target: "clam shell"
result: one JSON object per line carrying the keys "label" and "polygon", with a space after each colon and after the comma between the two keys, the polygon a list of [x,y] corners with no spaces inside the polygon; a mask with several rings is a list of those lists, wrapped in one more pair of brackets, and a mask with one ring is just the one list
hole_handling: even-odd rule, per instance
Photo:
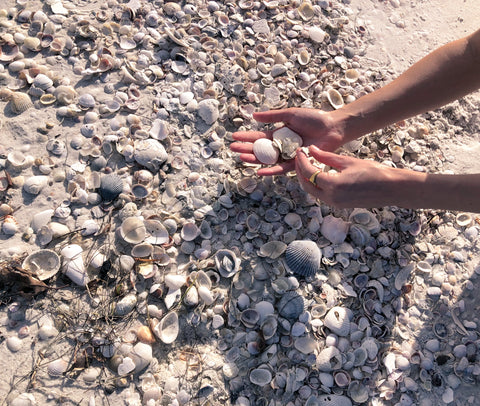
{"label": "clam shell", "polygon": [[13,336],[8,338],[7,337],[6,344],[7,348],[12,352],[16,352],[20,351],[23,345],[23,341],[19,338],[15,336]]}
{"label": "clam shell", "polygon": [[270,165],[275,164],[278,160],[280,153],[278,149],[271,140],[264,138],[256,140],[253,144],[253,151],[255,156],[261,163]]}
{"label": "clam shell", "polygon": [[284,243],[280,241],[269,241],[261,246],[258,255],[262,257],[266,257],[271,259],[275,259],[281,256],[285,251],[287,247],[288,246]]}
{"label": "clam shell", "polygon": [[90,94],[86,93],[81,95],[78,97],[78,103],[81,108],[87,109],[94,108],[95,106],[95,98]]}
{"label": "clam shell", "polygon": [[134,309],[137,304],[137,297],[135,293],[129,293],[119,300],[115,305],[114,310],[113,312],[114,316],[122,317],[128,314]]}
{"label": "clam shell", "polygon": [[49,180],[48,176],[39,175],[37,176],[33,176],[27,179],[24,184],[23,188],[26,192],[34,195],[38,195],[48,184],[48,180]]}
{"label": "clam shell", "polygon": [[57,273],[60,268],[60,258],[54,251],[46,249],[42,249],[27,256],[23,262],[22,267],[27,270],[31,271],[39,280],[45,280],[51,277]]}
{"label": "clam shell", "polygon": [[338,109],[344,106],[344,101],[342,96],[337,90],[333,89],[329,89],[326,94],[328,100],[330,104],[334,109]]}
{"label": "clam shell", "polygon": [[133,257],[138,258],[146,258],[151,256],[153,252],[153,245],[150,244],[146,242],[141,243],[137,244],[136,245],[132,247],[131,254]]}
{"label": "clam shell", "polygon": [[181,236],[184,241],[192,241],[200,235],[200,230],[197,225],[193,222],[186,222],[182,228],[181,232]]}
{"label": "clam shell", "polygon": [[67,361],[62,358],[59,358],[49,363],[47,367],[47,371],[50,376],[60,376],[64,374],[67,370],[69,365]]}
{"label": "clam shell", "polygon": [[326,315],[324,321],[324,325],[328,328],[335,334],[343,337],[347,336],[350,332],[350,321],[353,316],[352,310],[342,307],[337,306],[330,309]]}
{"label": "clam shell", "polygon": [[172,311],[168,313],[165,317],[163,317],[159,323],[155,326],[153,330],[155,334],[160,340],[166,344],[170,344],[174,342],[178,336],[179,330],[179,322],[177,313]]}
{"label": "clam shell", "polygon": [[[367,387],[360,382],[353,380],[349,385],[347,392],[350,398],[355,402],[359,404],[363,403],[368,401],[369,395],[369,391],[368,387]],[[345,405],[349,405],[346,402]]]}
{"label": "clam shell", "polygon": [[250,373],[249,377],[251,382],[254,384],[262,387],[269,384],[272,380],[272,376],[271,372],[267,369],[261,368],[256,368],[258,369],[253,369]]}
{"label": "clam shell", "polygon": [[143,140],[139,140],[135,142],[134,158],[136,162],[145,167],[151,171],[155,173],[159,170],[162,164],[167,160],[168,156],[166,151],[163,145],[156,140],[152,139],[147,139]]}
{"label": "clam shell", "polygon": [[83,249],[78,245],[74,244],[70,244],[63,248],[60,252],[64,259],[63,267],[65,275],[71,279],[74,283],[80,286],[86,286],[89,280],[86,271],[82,256]]}
{"label": "clam shell", "polygon": [[333,347],[327,347],[322,350],[318,355],[316,361],[316,365],[319,370],[323,372],[329,372],[340,369],[342,365],[342,355],[337,348],[332,346]]}
{"label": "clam shell", "polygon": [[322,253],[320,249],[315,242],[307,240],[298,240],[290,243],[287,248],[285,254],[286,263],[289,269],[295,274],[306,276],[310,276],[315,274],[320,269]]}
{"label": "clam shell", "polygon": [[289,291],[282,296],[277,304],[277,308],[280,315],[285,318],[290,319],[297,319],[304,311],[305,304],[302,296],[297,293],[293,291]]}
{"label": "clam shell", "polygon": [[122,223],[120,229],[120,234],[123,239],[128,243],[134,244],[138,244],[144,241],[146,237],[147,233],[146,228],[144,222],[141,218],[135,217],[127,217]]}
{"label": "clam shell", "polygon": [[33,103],[31,100],[29,95],[25,93],[19,92],[13,92],[11,95],[9,104],[12,111],[16,114],[20,114],[24,112],[30,108],[33,107]]}
{"label": "clam shell", "polygon": [[217,269],[221,276],[228,278],[232,276],[238,272],[240,268],[240,260],[233,251],[225,249],[221,249],[216,252],[215,257],[215,261]]}
{"label": "clam shell", "polygon": [[273,337],[276,333],[278,325],[277,317],[273,315],[266,315],[265,319],[261,325],[261,329],[263,336],[265,340],[268,340]]}
{"label": "clam shell", "polygon": [[241,314],[240,319],[244,325],[248,328],[253,328],[257,323],[260,319],[260,315],[258,311],[254,309],[245,309]]}
{"label": "clam shell", "polygon": [[8,62],[14,60],[17,56],[19,53],[19,49],[17,45],[15,43],[11,42],[6,42],[1,45],[0,50],[0,61],[4,62]]}
{"label": "clam shell", "polygon": [[135,365],[134,373],[140,372],[146,368],[149,365],[153,358],[153,353],[151,345],[147,343],[138,342],[133,348],[129,355],[130,359],[131,358]]}
{"label": "clam shell", "polygon": [[32,85],[33,85],[43,90],[47,90],[49,88],[53,86],[53,80],[48,77],[47,75],[41,73],[36,76],[35,77],[32,83]]}
{"label": "clam shell", "polygon": [[42,105],[47,106],[52,104],[56,102],[56,97],[52,94],[47,93],[47,94],[42,95],[39,100]]}
{"label": "clam shell", "polygon": [[111,201],[117,198],[119,194],[123,191],[123,180],[117,175],[112,173],[107,175],[102,176],[100,183],[99,193],[105,201]]}
{"label": "clam shell", "polygon": [[321,406],[352,406],[352,401],[347,397],[342,395],[330,394],[323,394],[325,395],[320,395],[317,397],[317,401],[316,405]]}
{"label": "clam shell", "polygon": [[166,244],[169,240],[169,233],[165,227],[160,221],[156,220],[145,220],[144,223],[146,230],[146,235],[145,242],[156,245]]}
{"label": "clam shell", "polygon": [[353,69],[347,69],[345,72],[345,78],[348,82],[353,83],[357,81],[359,77],[360,76],[358,71],[357,70],[352,68]]}

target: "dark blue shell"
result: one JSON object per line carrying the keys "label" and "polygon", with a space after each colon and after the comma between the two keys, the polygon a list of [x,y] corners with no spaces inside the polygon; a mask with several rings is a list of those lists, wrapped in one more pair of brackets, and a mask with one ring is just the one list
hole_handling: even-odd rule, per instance
{"label": "dark blue shell", "polygon": [[305,304],[303,297],[294,291],[289,291],[284,294],[281,298],[277,304],[278,313],[283,317],[289,319],[297,319],[304,311]]}
{"label": "dark blue shell", "polygon": [[105,201],[111,201],[118,197],[123,190],[123,182],[121,178],[117,175],[112,173],[113,174],[104,175],[101,180],[99,191],[100,194]]}
{"label": "dark blue shell", "polygon": [[295,274],[306,276],[310,276],[316,273],[320,269],[322,254],[320,249],[315,242],[307,240],[298,240],[290,243],[287,248],[285,254],[287,267]]}

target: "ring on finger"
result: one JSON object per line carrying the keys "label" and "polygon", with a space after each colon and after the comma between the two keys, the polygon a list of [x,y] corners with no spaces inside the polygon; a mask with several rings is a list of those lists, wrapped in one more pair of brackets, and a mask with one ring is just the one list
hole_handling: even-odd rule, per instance
{"label": "ring on finger", "polygon": [[316,177],[319,176],[317,175],[323,171],[320,170],[315,171],[310,177],[309,180],[312,184],[316,185]]}

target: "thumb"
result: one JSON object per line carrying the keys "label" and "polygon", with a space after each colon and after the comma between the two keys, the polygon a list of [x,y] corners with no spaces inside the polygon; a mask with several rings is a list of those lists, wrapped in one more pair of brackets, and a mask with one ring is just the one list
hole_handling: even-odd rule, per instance
{"label": "thumb", "polygon": [[340,155],[322,150],[312,144],[309,148],[310,154],[318,161],[324,164],[336,169],[341,170],[346,168],[349,162],[350,158],[345,156]]}
{"label": "thumb", "polygon": [[283,122],[287,122],[291,118],[292,114],[290,109],[283,109],[281,110],[271,110],[253,113],[253,118],[257,121],[265,123]]}

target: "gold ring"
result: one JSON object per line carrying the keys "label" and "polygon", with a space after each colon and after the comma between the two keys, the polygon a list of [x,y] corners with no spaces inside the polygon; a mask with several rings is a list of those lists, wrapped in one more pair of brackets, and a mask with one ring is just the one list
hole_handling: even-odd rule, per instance
{"label": "gold ring", "polygon": [[309,180],[312,184],[316,185],[316,178],[318,175],[318,174],[322,172],[321,170],[317,170],[317,171],[313,173],[309,179]]}

